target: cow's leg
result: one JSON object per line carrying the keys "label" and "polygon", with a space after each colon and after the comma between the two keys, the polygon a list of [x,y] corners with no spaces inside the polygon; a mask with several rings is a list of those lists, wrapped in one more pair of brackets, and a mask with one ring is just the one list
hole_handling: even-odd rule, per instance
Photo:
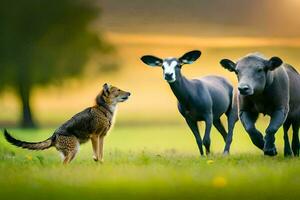
{"label": "cow's leg", "polygon": [[285,112],[285,109],[275,110],[271,115],[271,119],[268,127],[266,130],[265,141],[264,150],[264,154],[269,156],[273,156],[277,155],[277,153],[275,145],[275,134],[280,127],[281,126],[282,126],[285,121],[287,114],[287,112]]}
{"label": "cow's leg", "polygon": [[294,156],[300,157],[299,156],[299,146],[300,148],[299,141],[299,123],[293,123],[292,125],[293,131],[292,146],[292,148]]}
{"label": "cow's leg", "polygon": [[258,117],[258,113],[244,111],[240,111],[240,119],[245,129],[249,135],[254,145],[258,147],[259,149],[263,150],[264,146],[264,144],[263,135],[256,129],[255,124],[256,121]]}
{"label": "cow's leg", "polygon": [[285,157],[293,155],[292,154],[291,148],[289,140],[288,131],[291,125],[291,121],[288,120],[287,119],[283,125],[284,135],[284,155]]}
{"label": "cow's leg", "polygon": [[202,157],[203,153],[202,140],[200,135],[197,123],[198,122],[190,119],[187,119],[186,117],[186,121],[188,125],[192,131],[193,134],[196,140],[198,146],[199,152],[200,150],[200,154]]}
{"label": "cow's leg", "polygon": [[213,121],[213,124],[218,131],[222,136],[225,142],[226,142],[227,134],[227,133],[220,119],[217,119]]}
{"label": "cow's leg", "polygon": [[234,127],[236,123],[238,120],[238,116],[237,111],[236,109],[232,109],[228,115],[227,117],[228,125],[228,132],[226,140],[226,142],[223,154],[225,155],[229,154],[230,148],[232,141]]}
{"label": "cow's leg", "polygon": [[203,140],[203,144],[205,147],[206,151],[206,155],[209,155],[210,151],[210,145],[211,143],[210,134],[213,122],[213,119],[212,114],[210,114],[205,121],[205,132]]}

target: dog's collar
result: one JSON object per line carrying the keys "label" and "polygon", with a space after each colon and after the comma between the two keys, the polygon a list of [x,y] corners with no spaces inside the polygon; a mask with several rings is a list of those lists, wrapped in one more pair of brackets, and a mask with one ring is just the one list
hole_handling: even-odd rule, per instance
{"label": "dog's collar", "polygon": [[112,115],[113,115],[113,113],[107,104],[102,95],[100,97],[100,101],[98,101],[98,105],[103,108],[107,111]]}

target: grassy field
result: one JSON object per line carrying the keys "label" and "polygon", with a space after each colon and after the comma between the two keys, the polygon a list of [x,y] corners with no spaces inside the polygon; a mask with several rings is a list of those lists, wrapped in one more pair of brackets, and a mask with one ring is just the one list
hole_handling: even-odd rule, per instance
{"label": "grassy field", "polygon": [[[105,146],[105,160],[104,164],[95,163],[92,159],[91,143],[84,144],[74,162],[67,166],[63,166],[58,153],[53,149],[41,152],[34,152],[16,148],[7,143],[1,135],[0,140],[0,193],[1,199],[51,199],[55,198],[66,199],[195,199],[298,199],[300,193],[299,189],[300,183],[300,160],[296,158],[284,158],[282,154],[282,132],[278,132],[276,143],[281,154],[274,158],[264,157],[251,143],[248,137],[239,123],[235,132],[231,155],[227,157],[222,156],[223,143],[220,136],[214,129],[212,133],[212,148],[213,154],[209,157],[199,157],[197,148],[191,133],[186,126],[180,124],[176,126],[117,127],[107,136]],[[18,138],[32,141],[45,140],[55,129],[30,130],[10,129],[11,133]]]}

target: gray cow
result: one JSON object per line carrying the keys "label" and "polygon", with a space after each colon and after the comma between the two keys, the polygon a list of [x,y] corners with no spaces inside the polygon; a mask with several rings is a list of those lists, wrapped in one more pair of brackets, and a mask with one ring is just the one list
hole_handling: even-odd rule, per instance
{"label": "gray cow", "polygon": [[[273,156],[277,154],[275,143],[275,134],[282,124],[283,125],[284,131],[284,155],[289,157],[292,153],[288,137],[288,130],[292,124],[293,131],[292,148],[294,156],[299,156],[299,139],[298,135],[300,120],[300,76],[296,70],[291,66],[282,62],[281,58],[275,57],[268,59],[257,53],[252,53],[240,59],[235,64],[233,61],[226,59],[221,60],[221,65],[230,71],[236,73],[238,79],[239,101],[239,114],[241,122],[248,133],[253,143],[259,148],[263,150],[265,155]],[[258,117],[259,113],[270,116],[271,118],[269,125],[265,132],[266,134],[264,140],[262,134],[256,129],[255,124]]]}

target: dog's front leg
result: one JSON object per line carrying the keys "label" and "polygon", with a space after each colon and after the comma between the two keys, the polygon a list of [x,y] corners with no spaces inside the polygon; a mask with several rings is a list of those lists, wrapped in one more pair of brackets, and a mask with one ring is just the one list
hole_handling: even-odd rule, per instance
{"label": "dog's front leg", "polygon": [[99,136],[98,139],[99,151],[99,155],[98,153],[100,161],[101,162],[103,162],[104,161],[103,156],[104,142],[104,136]]}
{"label": "dog's front leg", "polygon": [[96,135],[92,135],[91,139],[93,150],[93,155],[94,153],[93,157],[94,161],[98,161],[99,159],[99,152],[98,154],[99,150],[99,136]]}

